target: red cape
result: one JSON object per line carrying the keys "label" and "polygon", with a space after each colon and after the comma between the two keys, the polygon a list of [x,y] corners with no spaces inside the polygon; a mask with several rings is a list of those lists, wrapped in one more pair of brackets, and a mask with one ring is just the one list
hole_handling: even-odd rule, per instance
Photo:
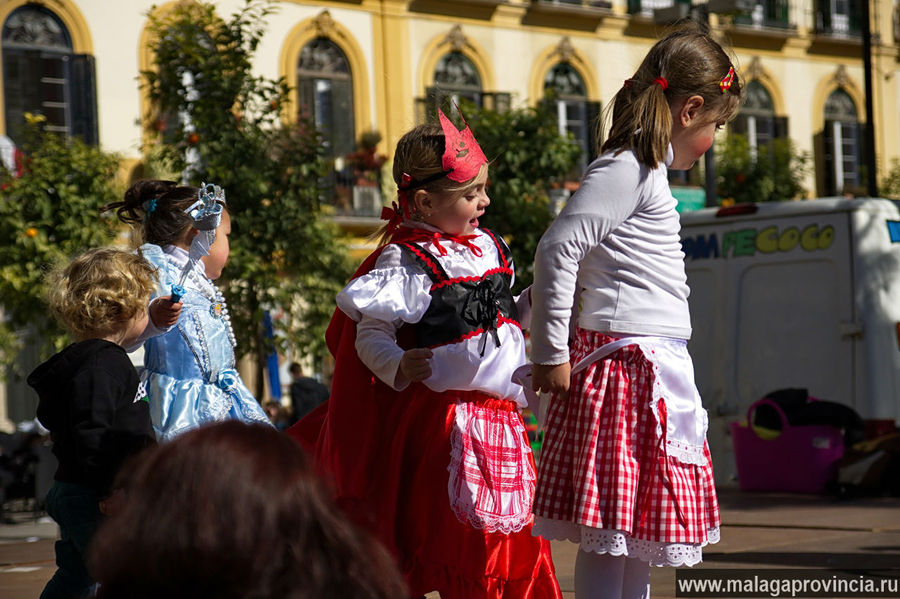
{"label": "red cape", "polygon": [[[330,399],[287,430],[288,434],[314,455],[319,472],[332,483],[337,503],[355,520],[369,527],[373,526],[371,505],[365,506],[360,503],[373,495],[374,487],[380,482],[370,475],[375,469],[370,466],[375,461],[387,459],[389,440],[385,440],[379,423],[391,418],[391,413],[397,405],[398,397],[409,393],[421,386],[415,382],[400,393],[380,381],[360,360],[355,348],[356,322],[337,307],[334,312],[325,334],[326,342],[335,362]],[[423,231],[400,226],[390,243],[406,242],[430,237]],[[371,271],[385,245],[370,254],[353,275],[352,280]],[[402,347],[411,347],[411,330],[401,329],[398,341]]]}

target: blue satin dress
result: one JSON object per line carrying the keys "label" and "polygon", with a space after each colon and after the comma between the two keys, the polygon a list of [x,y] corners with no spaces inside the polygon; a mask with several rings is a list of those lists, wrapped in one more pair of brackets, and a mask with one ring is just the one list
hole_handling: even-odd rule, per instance
{"label": "blue satin dress", "polygon": [[[152,421],[158,440],[164,441],[204,424],[231,419],[247,422],[270,423],[263,409],[244,384],[235,368],[235,354],[222,306],[214,295],[217,291],[213,283],[204,277],[202,263],[195,265],[193,274],[184,284],[183,308],[177,324],[166,333],[149,339],[144,344],[144,367]],[[171,285],[178,282],[182,267],[187,259],[187,252],[170,246],[165,250],[151,243],[141,246],[142,255],[156,268],[162,295],[168,295]]]}

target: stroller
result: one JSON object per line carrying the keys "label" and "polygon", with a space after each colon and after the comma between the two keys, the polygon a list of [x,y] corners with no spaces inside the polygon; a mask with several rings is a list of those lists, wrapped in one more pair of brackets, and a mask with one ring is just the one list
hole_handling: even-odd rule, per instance
{"label": "stroller", "polygon": [[44,510],[44,499],[52,483],[56,465],[56,458],[52,455],[48,432],[33,421],[20,424],[19,430],[12,433],[0,433],[0,519],[8,523],[14,513],[30,512],[37,516]]}

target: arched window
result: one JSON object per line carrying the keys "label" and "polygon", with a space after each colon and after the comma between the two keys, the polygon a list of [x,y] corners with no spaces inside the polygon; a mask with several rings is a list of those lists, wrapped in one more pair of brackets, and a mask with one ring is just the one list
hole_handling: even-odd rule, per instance
{"label": "arched window", "polygon": [[302,48],[298,62],[297,71],[299,109],[301,118],[311,119],[324,135],[324,142],[327,156],[336,157],[351,153],[356,150],[352,74],[348,60],[342,50],[332,41],[322,36],[312,40]]}
{"label": "arched window", "polygon": [[482,89],[481,79],[473,62],[460,52],[454,51],[446,54],[439,60],[434,73],[434,86],[443,95],[451,98],[458,103],[461,98],[467,99],[480,107],[482,103],[481,95]]}
{"label": "arched window", "polygon": [[860,170],[862,162],[861,149],[862,132],[855,103],[844,90],[838,89],[831,93],[827,99],[824,106],[825,125],[823,134],[825,170],[825,195],[840,195],[856,192],[864,183]]}
{"label": "arched window", "polygon": [[560,62],[553,66],[545,77],[543,87],[545,98],[554,103],[557,116],[558,128],[561,135],[570,133],[582,149],[582,154],[576,167],[577,172],[573,174],[574,178],[579,178],[587,164],[595,157],[596,147],[592,125],[599,112],[599,103],[588,101],[586,85],[580,73],[568,62]]}
{"label": "arched window", "polygon": [[732,122],[731,133],[745,135],[748,139],[751,151],[754,159],[759,147],[770,145],[774,139],[787,136],[787,122],[785,118],[775,117],[774,106],[771,96],[764,85],[752,79],[745,88],[745,100],[738,114]]}
{"label": "arched window", "polygon": [[482,87],[482,80],[477,68],[471,60],[460,51],[451,51],[442,56],[435,67],[432,86],[426,89],[426,98],[416,99],[417,121],[422,122],[436,120],[438,106],[449,116],[454,110],[453,103],[459,104],[461,100],[466,100],[482,108],[487,97],[492,101],[488,106],[501,111],[509,108],[509,94],[484,94]]}
{"label": "arched window", "polygon": [[16,141],[20,136],[24,122],[24,114],[28,112],[41,114],[47,118],[47,129],[63,134],[81,136],[87,143],[96,144],[98,140],[95,73],[94,60],[90,55],[74,54],[70,35],[61,20],[50,10],[35,4],[27,4],[13,11],[3,25],[0,44],[3,60],[3,86],[7,135]]}

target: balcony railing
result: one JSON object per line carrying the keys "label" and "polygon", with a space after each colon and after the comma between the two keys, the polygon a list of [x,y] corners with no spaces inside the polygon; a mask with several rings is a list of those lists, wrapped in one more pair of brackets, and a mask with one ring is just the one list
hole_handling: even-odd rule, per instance
{"label": "balcony railing", "polygon": [[[649,18],[653,18],[654,10],[668,8],[672,7],[676,4],[676,0],[627,0],[628,13],[632,15],[637,15]],[[677,2],[690,5],[690,0],[686,2]]]}
{"label": "balcony railing", "polygon": [[789,2],[786,0],[759,0],[750,12],[740,13],[734,16],[733,24],[741,26],[756,28],[765,28],[788,29],[795,27],[789,22]]}
{"label": "balcony railing", "polygon": [[849,0],[841,3],[837,11],[830,0],[818,0],[815,13],[816,25],[816,34],[847,38],[857,38],[861,36],[862,25],[860,21],[861,11],[860,0]]}
{"label": "balcony railing", "polygon": [[511,94],[506,92],[486,92],[476,91],[461,93],[433,88],[428,88],[426,97],[414,99],[415,107],[416,123],[423,123],[437,120],[437,111],[439,107],[449,115],[452,110],[453,103],[459,104],[461,100],[471,102],[480,108],[484,108],[501,113],[509,111],[512,100]]}
{"label": "balcony railing", "polygon": [[611,9],[613,3],[609,0],[533,0],[532,5],[540,5],[544,7],[553,7],[554,5],[563,8],[570,7],[589,8]]}
{"label": "balcony railing", "polygon": [[377,171],[371,171],[363,174],[348,165],[342,168],[333,170],[326,180],[324,193],[326,202],[333,206],[335,214],[340,216],[379,217],[384,201]]}

